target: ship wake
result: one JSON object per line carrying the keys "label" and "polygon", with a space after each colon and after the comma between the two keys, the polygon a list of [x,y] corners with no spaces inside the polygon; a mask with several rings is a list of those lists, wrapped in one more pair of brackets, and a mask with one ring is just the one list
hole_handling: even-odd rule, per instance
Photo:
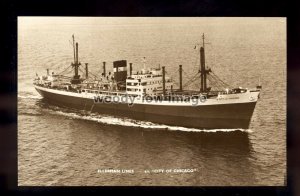
{"label": "ship wake", "polygon": [[37,100],[42,99],[42,96],[38,94],[38,95],[30,93],[31,92],[21,92],[19,93],[18,94],[18,100],[19,98],[22,99],[36,99]]}

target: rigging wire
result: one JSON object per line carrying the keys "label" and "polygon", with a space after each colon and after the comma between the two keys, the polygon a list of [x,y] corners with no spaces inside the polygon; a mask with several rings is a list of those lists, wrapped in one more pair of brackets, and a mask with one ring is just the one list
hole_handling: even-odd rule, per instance
{"label": "rigging wire", "polygon": [[228,87],[232,88],[232,86],[228,84],[221,79],[213,72],[211,72],[212,74],[211,75],[221,82],[223,85]]}
{"label": "rigging wire", "polygon": [[190,84],[198,79],[197,77],[199,74],[200,73],[196,73],[192,78],[193,79],[191,79],[182,86],[185,87],[186,87],[190,85]]}
{"label": "rigging wire", "polygon": [[210,84],[210,85],[214,86],[212,88],[217,90],[220,91],[224,90],[224,86],[220,85],[221,84],[210,75],[206,78],[209,80]]}
{"label": "rigging wire", "polygon": [[192,84],[196,83],[194,82],[198,80],[194,80],[192,81],[188,84],[189,85],[184,87],[188,87],[192,86]]}
{"label": "rigging wire", "polygon": [[97,76],[91,72],[89,70],[88,73],[95,77],[97,80],[98,78],[98,76]]}
{"label": "rigging wire", "polygon": [[[98,79],[98,77],[94,74],[92,72],[88,71],[88,73],[94,77],[96,79]],[[83,71],[79,66],[78,69],[83,75],[87,73],[84,71]]]}
{"label": "rigging wire", "polygon": [[226,88],[226,86],[225,86],[218,80],[212,75],[211,74],[208,78],[213,85],[217,87],[217,89],[221,89],[219,90]]}
{"label": "rigging wire", "polygon": [[[58,75],[62,75],[64,73],[69,69],[73,67],[71,66],[67,66],[64,70],[58,73]],[[71,71],[67,72],[68,73]],[[58,66],[58,68],[59,68],[59,67]]]}
{"label": "rigging wire", "polygon": [[[188,77],[192,74],[189,74],[183,69],[182,70],[182,74],[189,80],[183,85],[181,86],[186,87],[184,88],[189,87],[195,84],[196,81],[199,81],[200,77],[200,73],[198,67],[198,62],[201,63],[197,60],[201,58],[195,58],[194,62],[195,66],[193,66],[196,71],[191,72],[194,73],[196,72],[196,74],[191,77]],[[215,73],[211,71],[210,74],[207,74],[207,80],[208,80],[210,85],[213,85],[214,90],[215,89],[224,90],[224,88],[228,88],[229,86],[231,89],[231,86],[218,77]],[[73,67],[71,66],[69,66],[62,71],[58,73],[59,77],[64,78],[70,78],[72,77],[64,76],[63,75],[63,74],[70,73],[74,70],[73,69],[69,69]],[[172,82],[176,85],[179,86],[178,82],[173,81],[172,77],[173,78],[177,78],[173,76],[174,74],[174,72],[170,73],[166,71],[166,73],[170,74]],[[95,80],[98,79],[98,76],[89,71],[88,72],[89,74],[95,78]],[[82,74],[85,74],[87,72],[83,71],[79,66],[78,69]],[[179,68],[175,70],[179,72]],[[116,82],[119,83],[121,82]]]}
{"label": "rigging wire", "polygon": [[84,70],[83,72],[82,70],[79,66],[78,69],[82,74],[84,74]]}

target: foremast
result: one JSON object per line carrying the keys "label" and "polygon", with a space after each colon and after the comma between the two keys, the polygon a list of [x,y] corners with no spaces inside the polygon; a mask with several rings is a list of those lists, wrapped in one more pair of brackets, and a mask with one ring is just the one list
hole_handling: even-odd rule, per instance
{"label": "foremast", "polygon": [[81,83],[80,76],[78,73],[78,69],[81,64],[78,59],[78,43],[77,41],[75,45],[75,41],[74,34],[72,36],[73,40],[73,45],[74,57],[74,61],[75,62],[71,63],[71,65],[74,69],[74,75],[72,79],[71,78],[71,83],[74,84],[79,84]]}

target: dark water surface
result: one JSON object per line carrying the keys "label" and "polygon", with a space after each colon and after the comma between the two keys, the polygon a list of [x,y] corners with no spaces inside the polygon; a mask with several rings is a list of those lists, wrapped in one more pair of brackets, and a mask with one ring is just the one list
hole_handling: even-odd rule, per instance
{"label": "dark water surface", "polygon": [[[210,185],[214,186],[233,185],[283,185],[286,172],[286,31],[285,20],[280,18],[208,19],[202,18],[163,18],[138,19],[102,18],[52,19],[46,18],[34,20],[19,18],[18,40],[18,185],[186,185],[201,186]],[[72,61],[72,48],[69,42],[73,33],[79,43],[79,57],[81,62],[88,62],[90,70],[95,74],[100,74],[103,60],[107,62],[107,70],[112,72],[112,64],[114,60],[126,59],[133,63],[134,71],[143,67],[142,59],[145,55],[147,67],[166,66],[167,73],[177,81],[178,65],[182,63],[185,74],[184,82],[188,81],[188,77],[194,75],[199,63],[198,54],[194,49],[195,43],[200,43],[203,31],[206,35],[208,44],[206,48],[207,66],[211,67],[218,76],[233,86],[254,87],[260,78],[263,89],[252,118],[250,130],[203,130],[169,126],[99,114],[89,114],[85,112],[51,105],[41,98],[33,88],[32,83],[36,72],[44,75],[46,67],[52,69],[56,72],[64,70]],[[100,173],[96,171],[106,169],[134,170],[134,173]],[[194,172],[178,173],[176,169],[188,169]],[[172,169],[172,172],[166,173],[166,169]],[[154,169],[164,169],[163,173]]]}

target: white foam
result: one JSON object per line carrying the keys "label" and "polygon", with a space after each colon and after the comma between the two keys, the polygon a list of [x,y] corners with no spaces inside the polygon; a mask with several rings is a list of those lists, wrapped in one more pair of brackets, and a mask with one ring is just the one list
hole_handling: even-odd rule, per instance
{"label": "white foam", "polygon": [[129,127],[137,127],[151,129],[165,129],[171,131],[175,131],[196,132],[229,132],[236,131],[238,130],[243,132],[252,133],[252,130],[248,129],[205,129],[189,128],[177,126],[172,126],[153,123],[151,122],[134,120],[126,118],[119,118],[110,116],[94,115],[96,114],[86,115],[83,116],[76,113],[69,113],[61,111],[55,111],[55,113],[72,118],[77,119],[87,120],[105,124],[114,125],[124,126]]}
{"label": "white foam", "polygon": [[18,98],[27,99],[42,99],[42,96],[38,95],[18,95]]}

